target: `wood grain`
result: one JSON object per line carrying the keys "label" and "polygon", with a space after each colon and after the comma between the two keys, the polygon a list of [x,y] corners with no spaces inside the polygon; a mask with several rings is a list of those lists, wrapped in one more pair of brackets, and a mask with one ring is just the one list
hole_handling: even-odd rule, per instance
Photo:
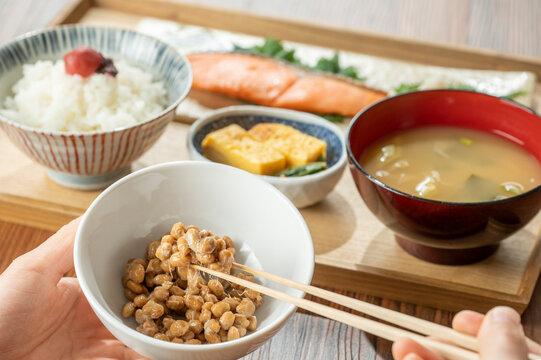
{"label": "wood grain", "polygon": [[0,253],[4,254],[0,258],[0,273],[4,271],[10,264],[12,260],[34,248],[43,242],[47,238],[52,235],[52,232],[50,231],[17,225],[4,221],[0,221],[0,248]]}
{"label": "wood grain", "polygon": [[[536,37],[541,31],[541,23],[538,18],[541,13],[541,2],[534,0],[509,1],[505,0],[363,0],[337,0],[330,3],[324,0],[277,0],[270,2],[266,0],[190,0],[190,2],[246,11],[252,13],[306,21],[357,30],[367,30],[399,36],[444,43],[477,46],[505,53],[541,57],[541,44]],[[263,346],[244,359],[353,359],[391,359],[390,342],[376,338],[344,325],[304,313],[296,313],[279,333]],[[70,0],[20,0],[14,1],[0,0],[0,44],[8,41],[15,36],[47,25]],[[29,250],[45,240],[52,232],[0,221],[0,272],[17,256]],[[365,295],[361,289],[358,293],[341,290],[337,292],[445,325],[450,326],[453,313],[433,308]],[[539,280],[529,306],[523,314],[523,321],[526,334],[537,341],[541,341],[541,294]],[[48,219],[44,219],[43,224],[52,231],[57,227]],[[0,213],[7,211],[0,206]],[[6,175],[5,171],[0,171],[0,175]]]}
{"label": "wood grain", "polygon": [[[537,41],[535,34],[541,34],[541,23],[538,18],[541,13],[541,2],[534,0],[453,0],[362,0],[336,0],[331,2],[324,0],[273,0],[177,0],[177,2],[197,4],[282,18],[309,22],[352,29],[382,33],[410,39],[418,39],[440,43],[467,45],[495,50],[499,52],[529,56],[541,57],[541,42]],[[0,5],[0,44],[27,31],[41,28],[50,22],[61,9],[74,0],[1,0]]]}

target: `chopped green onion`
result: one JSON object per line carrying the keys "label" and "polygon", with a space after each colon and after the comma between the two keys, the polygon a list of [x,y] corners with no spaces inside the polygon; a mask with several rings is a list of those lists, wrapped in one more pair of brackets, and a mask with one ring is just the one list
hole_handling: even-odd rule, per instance
{"label": "chopped green onion", "polygon": [[396,146],[391,144],[392,145],[387,145],[382,147],[381,150],[381,154],[379,158],[380,163],[384,163],[388,161],[397,154],[397,150]]}
{"label": "chopped green onion", "polygon": [[432,176],[428,176],[418,184],[417,185],[415,189],[418,195],[422,197],[425,197],[434,195],[437,191],[436,181]]}
{"label": "chopped green onion", "polygon": [[465,137],[460,137],[458,141],[464,145],[469,146],[473,145],[474,141],[472,139]]}
{"label": "chopped green onion", "polygon": [[518,195],[522,193],[524,189],[522,185],[518,183],[512,182],[505,182],[501,184],[501,186],[504,191],[512,196]]}

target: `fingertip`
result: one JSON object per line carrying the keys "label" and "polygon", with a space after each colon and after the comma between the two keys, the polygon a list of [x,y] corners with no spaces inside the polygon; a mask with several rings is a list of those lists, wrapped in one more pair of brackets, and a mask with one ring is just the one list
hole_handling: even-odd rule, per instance
{"label": "fingertip", "polygon": [[82,216],[80,216],[72,220],[68,223],[62,226],[57,233],[75,233],[77,230],[82,218]]}
{"label": "fingertip", "polygon": [[408,338],[400,338],[392,344],[392,349],[393,358],[397,360],[403,360],[407,354],[411,353],[412,349],[416,347],[417,344],[412,340]]}
{"label": "fingertip", "polygon": [[487,314],[479,332],[479,348],[482,358],[493,359],[491,358],[512,359],[525,359],[527,355],[527,348],[526,339],[520,320],[520,315],[514,310],[508,307],[499,306],[490,310]]}
{"label": "fingertip", "polygon": [[32,267],[42,273],[47,275],[52,280],[57,282],[61,277],[73,267],[73,249],[75,236],[82,217],[78,217],[62,227],[48,239],[39,246],[30,252],[23,255],[27,260],[28,266]]}
{"label": "fingertip", "polygon": [[[392,353],[394,358],[400,360],[419,360],[417,359],[426,360],[443,360],[443,358],[429,350],[413,340],[408,338],[401,338],[394,342],[392,348]],[[407,358],[407,356],[412,356],[409,354],[414,354],[418,358]]]}
{"label": "fingertip", "polygon": [[457,331],[467,334],[473,335],[477,335],[483,321],[484,315],[480,313],[474,311],[468,310],[463,310],[458,313],[454,316],[452,323],[452,328]]}
{"label": "fingertip", "polygon": [[464,318],[477,317],[484,317],[484,314],[471,310],[460,310],[455,316],[455,318],[459,318],[466,317]]}
{"label": "fingertip", "polygon": [[519,316],[518,312],[511,308],[506,306],[498,306],[490,310],[487,315],[489,323],[499,324],[497,323],[505,324],[520,325],[521,321],[520,314]]}
{"label": "fingertip", "polygon": [[418,355],[414,353],[409,353],[411,354],[407,354],[402,360],[423,360],[423,358],[422,358]]}
{"label": "fingertip", "polygon": [[528,338],[526,338],[526,341],[529,353],[530,352],[539,355],[541,355],[541,345]]}

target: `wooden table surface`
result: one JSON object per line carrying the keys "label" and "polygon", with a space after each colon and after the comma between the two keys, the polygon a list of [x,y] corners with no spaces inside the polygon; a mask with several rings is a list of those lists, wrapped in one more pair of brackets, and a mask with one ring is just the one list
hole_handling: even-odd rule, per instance
{"label": "wooden table surface", "polygon": [[[192,0],[190,1],[274,16],[279,16],[363,30],[386,33],[425,40],[489,48],[507,53],[537,57],[541,57],[541,42],[537,39],[541,31],[541,1],[535,0],[373,0],[336,0],[332,1],[318,0],[273,0]],[[302,313],[296,313],[279,333],[263,346],[243,359],[391,359],[391,343],[330,320]],[[46,26],[69,0],[0,0],[0,44],[17,35]],[[0,221],[0,272],[4,270],[14,258],[33,248],[52,234],[46,231]],[[450,325],[453,314],[446,311],[378,298],[359,293],[348,293],[334,289],[335,291],[444,325]],[[541,341],[541,288],[538,281],[530,306],[522,316],[526,334],[537,341]]]}

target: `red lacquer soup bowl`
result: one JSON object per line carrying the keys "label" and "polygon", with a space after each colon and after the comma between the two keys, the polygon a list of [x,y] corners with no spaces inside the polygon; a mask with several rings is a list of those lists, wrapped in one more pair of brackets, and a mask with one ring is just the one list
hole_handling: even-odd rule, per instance
{"label": "red lacquer soup bowl", "polygon": [[388,227],[394,232],[400,245],[412,255],[428,261],[445,264],[465,264],[478,261],[490,255],[497,249],[499,242],[520,229],[534,217],[541,207],[541,185],[517,196],[506,199],[475,203],[463,203],[429,200],[401,192],[386,185],[369,174],[357,161],[365,149],[376,140],[397,131],[423,126],[441,125],[462,127],[483,131],[503,137],[520,145],[537,158],[541,163],[541,119],[535,112],[512,101],[479,93],[454,90],[434,90],[409,93],[382,100],[354,117],[347,132],[346,141],[350,169],[358,190],[369,209]]}

